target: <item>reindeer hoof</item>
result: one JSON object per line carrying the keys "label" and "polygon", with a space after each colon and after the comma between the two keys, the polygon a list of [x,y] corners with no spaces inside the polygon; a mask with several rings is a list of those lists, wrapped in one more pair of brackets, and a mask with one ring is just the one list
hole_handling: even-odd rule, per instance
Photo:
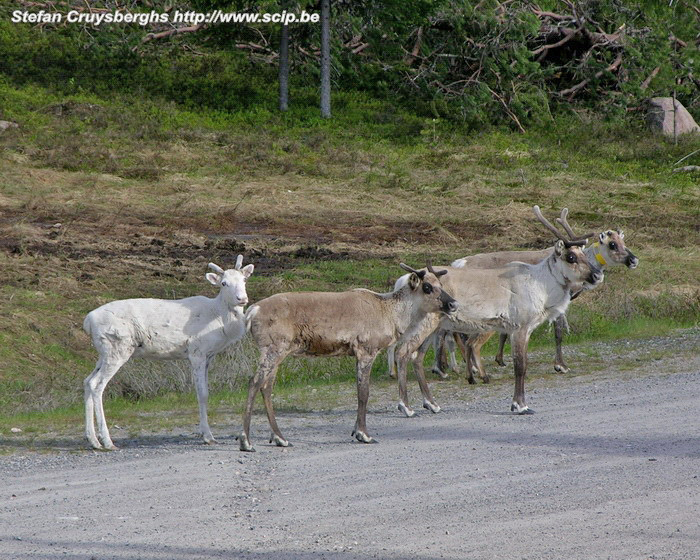
{"label": "reindeer hoof", "polygon": [[500,359],[496,358],[495,360],[496,364],[502,367],[505,367],[506,365],[505,361],[502,359]]}
{"label": "reindeer hoof", "polygon": [[274,434],[273,434],[270,439],[270,443],[274,442],[276,446],[281,447],[291,447],[292,445],[285,439],[281,437]]}
{"label": "reindeer hoof", "polygon": [[407,406],[402,402],[400,402],[397,407],[399,411],[403,413],[407,418],[410,418],[415,416],[415,412],[409,407]]}
{"label": "reindeer hoof", "polygon": [[353,433],[355,437],[360,443],[364,443],[371,444],[377,443],[377,440],[369,436],[365,433],[361,431],[357,431]]}
{"label": "reindeer hoof", "polygon": [[247,452],[254,452],[256,451],[249,441],[245,434],[242,434],[236,438],[239,442],[239,447],[240,451]]}
{"label": "reindeer hoof", "polygon": [[570,368],[563,364],[556,364],[554,368],[557,373],[567,374],[570,370]]}
{"label": "reindeer hoof", "polygon": [[204,443],[208,445],[214,445],[220,443],[213,437],[207,437],[209,438],[204,438]]}
{"label": "reindeer hoof", "polygon": [[437,413],[441,412],[441,409],[439,405],[430,402],[426,400],[423,403],[423,407],[433,413]]}
{"label": "reindeer hoof", "polygon": [[515,412],[519,415],[530,415],[535,414],[535,411],[531,409],[526,405],[525,406],[521,406],[516,403],[512,403],[511,408],[511,412]]}
{"label": "reindeer hoof", "polygon": [[438,376],[443,380],[445,380],[449,379],[449,375],[444,372],[440,369],[435,367],[432,368],[432,373],[436,374]]}
{"label": "reindeer hoof", "polygon": [[477,384],[476,383],[476,381],[472,374],[467,379],[468,383],[471,385]]}
{"label": "reindeer hoof", "polygon": [[115,451],[119,449],[111,440],[107,441],[102,440],[101,443],[101,447],[96,449],[103,451]]}
{"label": "reindeer hoof", "polygon": [[491,380],[489,375],[482,377],[482,383],[487,384],[489,384]]}

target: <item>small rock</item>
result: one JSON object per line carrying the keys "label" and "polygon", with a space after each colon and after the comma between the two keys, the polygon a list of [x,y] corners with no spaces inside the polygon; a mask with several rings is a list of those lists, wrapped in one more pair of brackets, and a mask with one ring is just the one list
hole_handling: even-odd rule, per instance
{"label": "small rock", "polygon": [[21,428],[13,427],[12,429],[11,427],[11,432],[14,433],[22,433],[22,429]]}
{"label": "small rock", "polygon": [[9,121],[0,120],[0,132],[3,132],[11,128],[19,128],[19,126],[17,123]]}

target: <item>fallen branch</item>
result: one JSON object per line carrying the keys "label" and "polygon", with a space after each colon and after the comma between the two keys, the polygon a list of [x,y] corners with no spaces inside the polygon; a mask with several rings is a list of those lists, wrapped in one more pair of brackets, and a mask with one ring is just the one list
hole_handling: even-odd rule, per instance
{"label": "fallen branch", "polygon": [[564,34],[564,38],[557,42],[552,44],[548,44],[541,47],[531,52],[532,57],[541,54],[543,55],[538,58],[538,61],[544,58],[549,50],[552,49],[557,48],[565,44],[579,34],[583,27],[581,26],[575,30],[565,29],[560,30]]}
{"label": "fallen branch", "polygon": [[660,66],[656,66],[650,74],[642,83],[640,86],[640,90],[645,90],[653,79],[659,72],[661,68]]}
{"label": "fallen branch", "polygon": [[690,166],[686,166],[673,169],[674,174],[675,173],[680,172],[693,172],[700,171],[700,166],[696,165],[688,165]]}
{"label": "fallen branch", "polygon": [[679,164],[685,160],[700,152],[700,149],[698,149],[683,157],[676,162],[675,161],[674,166]]}
{"label": "fallen branch", "polygon": [[605,70],[597,71],[593,78],[587,78],[575,85],[559,92],[559,95],[564,96],[570,95],[572,97],[581,89],[585,87],[593,79],[597,79],[603,76],[607,72],[615,72],[619,67],[623,58],[622,53],[619,53],[615,60]]}
{"label": "fallen branch", "polygon": [[669,40],[671,41],[672,45],[676,45],[679,47],[683,48],[687,47],[687,43],[684,41],[678,38],[673,35],[670,35]]}
{"label": "fallen branch", "polygon": [[486,86],[489,91],[502,103],[506,112],[517,125],[519,129],[522,133],[527,133],[523,127],[517,117],[509,108],[507,104],[503,98],[497,93],[493,90],[490,87]]}
{"label": "fallen branch", "polygon": [[353,51],[350,51],[354,54],[358,54],[368,47],[369,47],[369,43],[363,43],[351,50]]}
{"label": "fallen branch", "polygon": [[198,24],[188,27],[183,27],[175,28],[165,31],[157,33],[149,33],[143,38],[141,42],[145,43],[152,40],[166,38],[177,34],[184,33],[189,33],[198,31],[203,28],[206,24]]}
{"label": "fallen branch", "polygon": [[548,18],[552,19],[556,21],[570,21],[574,20],[574,17],[541,10],[533,8],[532,11],[537,17],[542,18]]}
{"label": "fallen branch", "polygon": [[423,43],[423,26],[421,26],[416,33],[416,41],[413,45],[413,50],[411,50],[411,54],[404,59],[406,66],[411,66],[415,61],[420,51],[421,44]]}

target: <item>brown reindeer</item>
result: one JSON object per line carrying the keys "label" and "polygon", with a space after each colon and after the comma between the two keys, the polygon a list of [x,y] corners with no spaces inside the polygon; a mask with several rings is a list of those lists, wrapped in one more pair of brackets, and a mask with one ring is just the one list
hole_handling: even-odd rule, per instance
{"label": "brown reindeer", "polygon": [[352,435],[361,443],[374,443],[374,439],[367,434],[366,417],[371,369],[378,352],[396,342],[402,343],[399,359],[405,368],[409,356],[437,325],[441,315],[454,312],[457,307],[455,301],[442,287],[440,278],[448,271],[415,270],[402,263],[401,267],[410,273],[407,284],[391,293],[380,294],[364,289],[335,293],[322,292],[280,293],[265,299],[250,307],[246,315],[249,330],[261,352],[257,370],[250,380],[247,403],[243,418],[243,430],[239,438],[241,451],[254,451],[249,439],[251,418],[254,400],[258,392],[262,393],[269,423],[273,433],[270,441],[285,448],[289,443],[282,435],[276,421],[271,399],[277,368],[286,356],[354,356],[356,360],[358,400],[357,419]]}

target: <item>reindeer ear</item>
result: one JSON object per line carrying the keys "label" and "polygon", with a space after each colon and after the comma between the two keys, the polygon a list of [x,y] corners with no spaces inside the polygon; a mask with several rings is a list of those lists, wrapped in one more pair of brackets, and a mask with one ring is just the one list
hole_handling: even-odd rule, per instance
{"label": "reindeer ear", "polygon": [[599,235],[599,242],[601,243],[605,243],[606,234],[605,232],[601,232]]}
{"label": "reindeer ear", "polygon": [[558,240],[555,245],[554,248],[555,254],[558,258],[559,257],[561,256],[565,247],[565,245],[563,241],[562,240]]}
{"label": "reindeer ear", "polygon": [[221,277],[217,274],[213,273],[206,273],[205,277],[211,284],[215,286],[219,286],[221,281]]}
{"label": "reindeer ear", "polygon": [[624,239],[624,234],[623,230],[618,229],[617,232],[620,238],[623,239]]}
{"label": "reindeer ear", "polygon": [[249,278],[252,274],[254,269],[254,265],[253,264],[249,264],[242,268],[241,271],[245,278]]}
{"label": "reindeer ear", "polygon": [[410,277],[409,278],[409,285],[411,289],[412,290],[416,290],[421,283],[421,278],[415,273],[411,273]]}

